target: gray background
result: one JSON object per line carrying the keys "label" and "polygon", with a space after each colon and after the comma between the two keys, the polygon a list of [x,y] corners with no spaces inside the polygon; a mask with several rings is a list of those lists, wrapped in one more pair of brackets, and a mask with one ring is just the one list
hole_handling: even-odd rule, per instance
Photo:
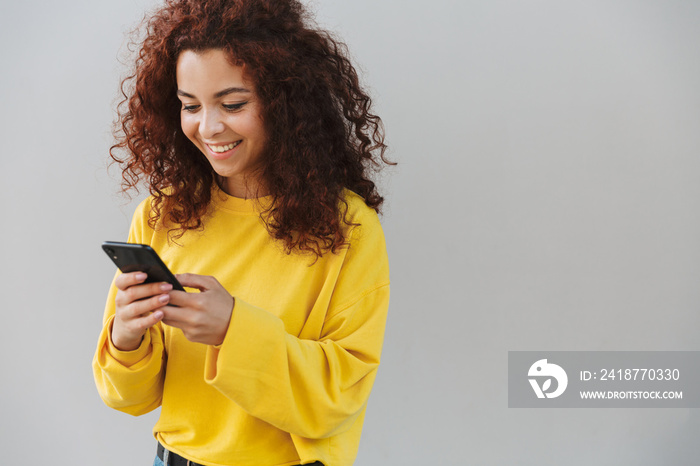
{"label": "gray background", "polygon": [[[697,463],[700,422],[697,409],[507,409],[507,350],[698,350],[700,287],[700,130],[700,2],[676,0],[641,1],[483,0],[479,1],[315,0],[318,21],[345,37],[363,71],[386,125],[392,157],[401,163],[383,182],[389,197],[384,222],[392,268],[392,300],[382,365],[370,403],[357,465],[503,465],[677,465]],[[1,2],[0,9],[0,94],[2,238],[0,242],[2,309],[0,425],[0,463],[23,465],[150,465],[155,448],[150,432],[156,414],[135,418],[105,408],[95,391],[90,366],[113,267],[98,247],[102,240],[125,238],[134,205],[116,196],[117,174],[106,170],[106,158],[121,66],[117,59],[125,35],[151,2],[145,0]]]}

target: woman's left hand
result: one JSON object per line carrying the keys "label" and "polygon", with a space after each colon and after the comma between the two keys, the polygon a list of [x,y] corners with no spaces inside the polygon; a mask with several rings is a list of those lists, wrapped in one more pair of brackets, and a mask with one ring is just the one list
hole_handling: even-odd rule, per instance
{"label": "woman's left hand", "polygon": [[200,293],[188,293],[181,291],[171,291],[169,304],[162,309],[164,313],[162,323],[181,329],[187,339],[193,342],[211,345],[219,345],[223,343],[233,311],[234,299],[214,277],[192,274],[177,274],[177,279],[183,286],[200,290]]}

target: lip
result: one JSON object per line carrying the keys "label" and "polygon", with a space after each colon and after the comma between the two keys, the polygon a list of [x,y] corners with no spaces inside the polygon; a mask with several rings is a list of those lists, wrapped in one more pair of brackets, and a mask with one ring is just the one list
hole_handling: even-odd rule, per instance
{"label": "lip", "polygon": [[[242,139],[241,142],[233,148],[227,151],[223,152],[216,152],[211,149],[210,144],[204,143],[203,143],[211,157],[216,160],[223,160],[231,156],[242,144]],[[232,143],[233,142],[228,142],[224,144],[211,144],[213,146],[224,146]],[[232,141],[235,142],[237,141]]]}

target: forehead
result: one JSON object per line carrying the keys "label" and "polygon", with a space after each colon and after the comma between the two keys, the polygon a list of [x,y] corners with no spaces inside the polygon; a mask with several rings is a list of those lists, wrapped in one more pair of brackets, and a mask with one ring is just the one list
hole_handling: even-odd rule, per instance
{"label": "forehead", "polygon": [[185,50],[179,55],[176,66],[176,77],[178,89],[189,93],[200,94],[202,98],[226,88],[237,87],[253,90],[252,85],[246,78],[243,66],[232,64],[223,50],[211,49],[212,50],[199,51]]}

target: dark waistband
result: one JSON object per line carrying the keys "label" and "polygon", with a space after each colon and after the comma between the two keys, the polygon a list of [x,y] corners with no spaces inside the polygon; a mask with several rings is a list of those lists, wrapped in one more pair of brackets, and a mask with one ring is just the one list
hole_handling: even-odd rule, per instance
{"label": "dark waistband", "polygon": [[[173,452],[169,450],[168,455],[168,464],[165,464],[165,466],[203,466],[198,463],[192,462]],[[157,456],[165,463],[164,457],[165,455],[165,448],[158,442],[157,452]]]}
{"label": "dark waistband", "polygon": [[[168,459],[168,464],[165,464],[165,466],[203,466],[198,463],[192,462],[173,452],[169,450]],[[164,461],[165,448],[158,442],[157,453],[158,458]],[[308,463],[302,466],[325,466],[319,461],[312,463]]]}

